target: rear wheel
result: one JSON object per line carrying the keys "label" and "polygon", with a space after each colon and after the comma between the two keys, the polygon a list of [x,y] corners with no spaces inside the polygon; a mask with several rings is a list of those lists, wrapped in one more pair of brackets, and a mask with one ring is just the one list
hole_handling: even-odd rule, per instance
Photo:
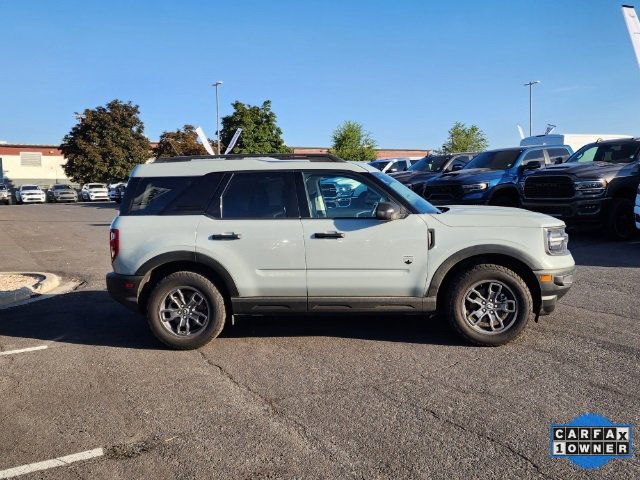
{"label": "rear wheel", "polygon": [[609,213],[606,226],[606,236],[613,240],[627,240],[631,238],[635,232],[635,222],[633,208],[633,202],[625,198],[614,198],[610,204]]}
{"label": "rear wheel", "polygon": [[503,266],[492,264],[480,264],[459,276],[452,285],[446,297],[446,308],[449,321],[456,331],[471,343],[482,346],[497,346],[510,342],[520,334],[533,314],[533,302],[530,291],[522,278],[513,271]]}
{"label": "rear wheel", "polygon": [[198,348],[205,345],[214,338],[218,336],[223,329],[226,317],[226,310],[223,296],[214,284],[202,275],[192,272],[177,272],[168,276],[158,283],[151,293],[147,308],[147,315],[149,324],[152,331],[159,340],[172,348],[185,350]]}

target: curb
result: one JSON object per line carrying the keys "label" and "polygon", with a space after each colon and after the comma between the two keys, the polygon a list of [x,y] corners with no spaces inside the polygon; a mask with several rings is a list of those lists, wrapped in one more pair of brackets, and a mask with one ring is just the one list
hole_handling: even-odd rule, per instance
{"label": "curb", "polygon": [[2,272],[2,274],[15,274],[31,276],[38,278],[40,280],[32,287],[22,287],[16,290],[4,292],[0,292],[0,306],[30,299],[32,297],[44,294],[58,287],[61,281],[60,277],[52,273],[36,272]]}

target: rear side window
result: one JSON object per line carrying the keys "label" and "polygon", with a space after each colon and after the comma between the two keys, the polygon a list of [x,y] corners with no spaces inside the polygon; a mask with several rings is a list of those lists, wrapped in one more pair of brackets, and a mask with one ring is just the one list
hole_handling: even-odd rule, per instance
{"label": "rear side window", "polygon": [[294,176],[293,172],[247,172],[245,173],[235,173],[221,197],[220,206],[221,218],[226,219],[267,219],[298,218],[299,216]]}
{"label": "rear side window", "polygon": [[222,177],[222,173],[214,173],[199,177],[165,177],[131,178],[126,189],[120,212],[121,215],[196,215],[204,212],[209,201],[219,184]]}

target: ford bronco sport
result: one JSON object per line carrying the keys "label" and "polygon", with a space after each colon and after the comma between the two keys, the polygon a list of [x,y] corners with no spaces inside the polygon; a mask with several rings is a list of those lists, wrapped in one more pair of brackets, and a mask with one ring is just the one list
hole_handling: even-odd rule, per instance
{"label": "ford bronco sport", "polygon": [[519,335],[531,317],[550,312],[573,284],[574,261],[567,248],[568,239],[563,222],[545,215],[509,208],[469,206],[438,209],[394,179],[365,164],[346,162],[329,155],[233,155],[213,157],[176,157],[134,167],[119,212],[111,224],[110,243],[113,270],[106,279],[109,292],[116,300],[146,315],[152,332],[164,343],[176,349],[198,348],[218,335],[230,316],[264,314],[352,313],[442,314],[467,341],[480,345],[502,345]]}

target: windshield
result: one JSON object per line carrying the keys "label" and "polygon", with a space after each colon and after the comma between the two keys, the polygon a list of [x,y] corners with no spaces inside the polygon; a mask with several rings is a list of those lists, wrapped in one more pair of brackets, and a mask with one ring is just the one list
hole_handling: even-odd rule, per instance
{"label": "windshield", "polygon": [[53,189],[56,190],[63,190],[70,189],[72,188],[68,185],[54,185]]}
{"label": "windshield", "polygon": [[442,171],[446,163],[450,157],[448,156],[427,156],[420,160],[409,168],[408,171],[421,172],[438,172]]}
{"label": "windshield", "polygon": [[101,188],[106,188],[106,186],[105,184],[91,183],[93,184],[88,184],[87,187],[92,189]]}
{"label": "windshield", "polygon": [[369,163],[369,165],[370,165],[377,169],[382,171],[390,162],[388,161],[374,161]]}
{"label": "windshield", "polygon": [[34,185],[29,185],[25,186],[22,186],[21,189],[22,191],[35,190],[39,190],[39,187]]}
{"label": "windshield", "polygon": [[573,154],[565,163],[584,163],[596,161],[597,162],[622,163],[629,163],[633,162],[640,147],[640,143],[634,142],[626,142],[622,143],[614,143],[600,144],[596,143],[586,145]]}
{"label": "windshield", "polygon": [[486,168],[493,170],[506,170],[512,167],[524,149],[518,149],[514,150],[510,149],[508,150],[503,150],[489,151],[478,154],[475,158],[466,165],[463,169]]}
{"label": "windshield", "polygon": [[401,183],[388,175],[380,173],[371,173],[375,178],[381,181],[393,190],[393,192],[400,196],[410,203],[418,213],[425,214],[433,214],[440,213],[440,211],[423,198]]}

